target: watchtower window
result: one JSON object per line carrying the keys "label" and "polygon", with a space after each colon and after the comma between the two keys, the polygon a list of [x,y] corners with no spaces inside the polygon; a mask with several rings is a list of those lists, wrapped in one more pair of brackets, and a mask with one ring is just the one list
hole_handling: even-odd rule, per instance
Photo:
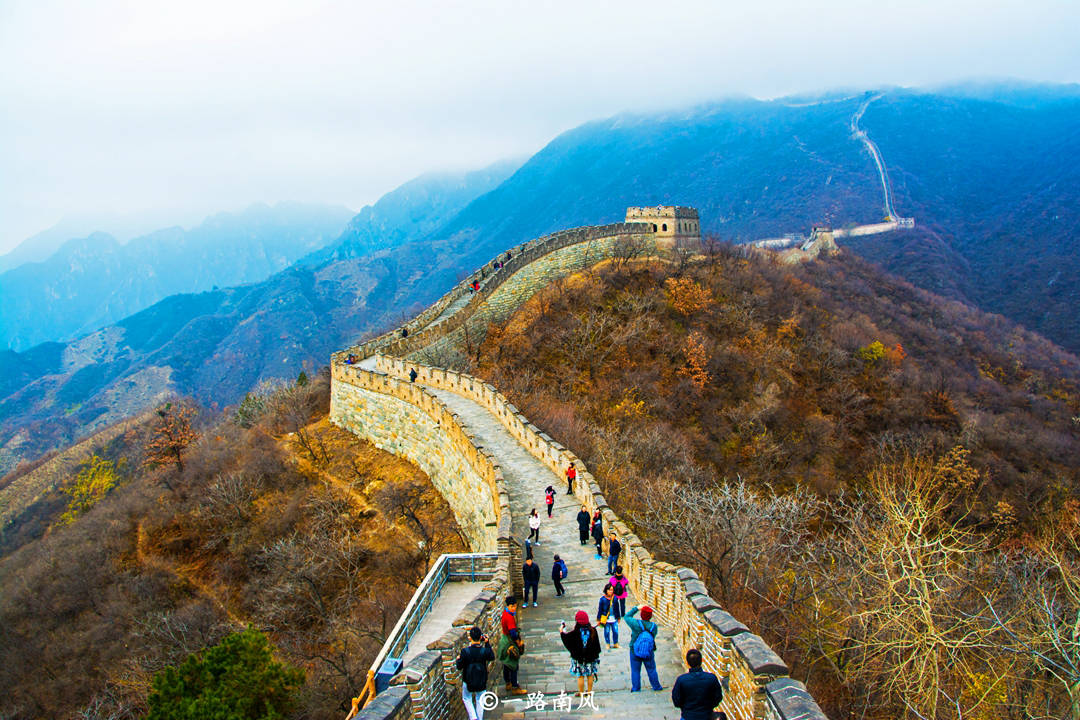
{"label": "watchtower window", "polygon": [[667,230],[667,224],[663,224],[662,226],[662,230],[666,232]]}
{"label": "watchtower window", "polygon": [[652,224],[652,231],[655,232],[657,231],[657,226],[654,222],[654,224]]}

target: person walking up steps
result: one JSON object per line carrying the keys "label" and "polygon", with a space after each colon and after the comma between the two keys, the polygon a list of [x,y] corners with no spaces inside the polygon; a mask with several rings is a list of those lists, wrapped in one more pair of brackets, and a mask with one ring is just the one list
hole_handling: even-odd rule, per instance
{"label": "person walking up steps", "polygon": [[650,620],[654,611],[647,605],[640,608],[641,618],[634,617],[639,613],[639,608],[635,606],[625,615],[625,620],[631,631],[630,654],[631,686],[631,692],[639,692],[641,688],[641,664],[645,665],[651,687],[655,692],[663,689],[657,675],[655,659],[655,641],[658,631],[658,626]]}
{"label": "person walking up steps", "polygon": [[561,638],[571,657],[570,673],[577,678],[578,694],[591,693],[597,675],[601,649],[597,630],[589,624],[588,615],[585,611],[578,611],[575,615],[576,626],[567,632],[565,621],[560,624]]}
{"label": "person walking up steps", "polygon": [[626,616],[626,601],[628,594],[628,587],[629,581],[623,574],[623,566],[617,566],[615,574],[609,581],[609,586],[612,587],[615,600],[619,607],[618,617]]}
{"label": "person walking up steps", "polygon": [[568,574],[568,570],[565,563],[557,553],[554,557],[551,573],[551,577],[556,590],[556,596],[560,597],[566,593],[562,584],[562,580],[566,578]]}
{"label": "person walking up steps", "polygon": [[712,720],[714,708],[723,700],[723,690],[721,684],[715,675],[702,669],[702,653],[697,649],[690,649],[686,654],[686,662],[690,670],[676,679],[672,689],[672,704],[681,711],[681,720]]}
{"label": "person walking up steps", "polygon": [[573,490],[574,482],[577,476],[576,466],[571,461],[566,471],[566,475],[568,486],[566,495],[572,495],[574,491]]}
{"label": "person walking up steps", "polygon": [[462,697],[469,720],[482,720],[484,709],[480,697],[487,689],[488,675],[488,663],[495,660],[495,655],[486,637],[478,626],[473,626],[468,633],[470,644],[461,650],[456,666],[462,677]]}
{"label": "person walking up steps", "polygon": [[535,544],[540,546],[540,540],[539,531],[541,520],[535,508],[531,511],[528,522],[530,528],[529,539],[533,539],[535,536]]}
{"label": "person walking up steps", "polygon": [[591,517],[588,512],[586,506],[583,505],[576,517],[578,525],[580,544],[584,546],[587,544],[589,536]]}
{"label": "person walking up steps", "polygon": [[604,627],[604,639],[610,649],[619,647],[619,630],[618,626],[619,620],[622,616],[618,603],[613,594],[614,587],[610,584],[604,587],[603,594],[599,600],[597,615],[598,624]]}
{"label": "person walking up steps", "polygon": [[618,559],[622,551],[622,546],[613,530],[609,535],[608,554],[608,565],[607,569],[608,575],[614,575],[618,564]]}
{"label": "person walking up steps", "polygon": [[533,607],[538,607],[537,594],[540,577],[540,569],[531,557],[526,559],[522,569],[524,589],[524,605],[528,605],[529,592],[530,588],[532,589],[533,603]]}
{"label": "person walking up steps", "polygon": [[553,508],[556,492],[553,486],[549,485],[545,490],[545,501],[547,508],[547,513],[548,519],[552,517]]}
{"label": "person walking up steps", "polygon": [[602,548],[604,539],[604,535],[601,511],[597,510],[592,519],[592,524],[591,533],[596,546],[596,559],[602,559]]}
{"label": "person walking up steps", "polygon": [[524,648],[524,643],[517,628],[516,615],[518,604],[516,596],[511,595],[506,598],[504,610],[501,617],[501,634],[496,653],[496,657],[503,666],[503,674],[506,690],[514,695],[521,695],[527,693],[518,683],[518,674],[519,660]]}

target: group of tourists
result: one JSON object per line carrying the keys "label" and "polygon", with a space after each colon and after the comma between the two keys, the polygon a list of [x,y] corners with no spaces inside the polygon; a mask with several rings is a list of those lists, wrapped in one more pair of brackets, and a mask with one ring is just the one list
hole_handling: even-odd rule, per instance
{"label": "group of tourists", "polygon": [[[586,610],[575,612],[573,627],[568,629],[564,620],[560,625],[560,638],[570,657],[569,673],[576,678],[578,691],[583,696],[592,692],[599,672],[601,646],[597,627],[604,626],[606,640],[609,627],[617,627],[619,616],[624,618],[631,632],[630,651],[631,692],[640,692],[641,666],[645,667],[651,688],[655,691],[663,690],[657,674],[655,656],[658,625],[651,620],[653,612],[649,606],[633,607],[623,616],[611,582],[606,586],[598,608],[597,626],[592,624]],[[511,595],[506,598],[500,622],[501,634],[495,651],[479,627],[472,627],[468,633],[469,642],[462,650],[456,662],[462,678],[462,697],[469,720],[482,720],[484,707],[481,697],[488,687],[488,664],[496,659],[501,664],[506,693],[523,696],[528,691],[519,684],[518,675],[520,660],[525,651],[525,644],[517,623],[518,599]],[[671,694],[673,706],[680,709],[682,720],[714,720],[714,710],[723,699],[722,687],[716,675],[702,670],[703,657],[699,649],[690,649],[685,656],[688,671],[676,679]]]}
{"label": "group of tourists", "polygon": [[[655,657],[659,627],[653,620],[653,609],[647,605],[626,609],[630,583],[620,562],[623,547],[615,532],[605,533],[600,509],[591,514],[585,504],[576,515],[580,544],[585,546],[591,537],[595,545],[595,558],[606,560],[607,579],[597,604],[594,623],[587,610],[576,610],[572,628],[564,620],[559,626],[561,641],[570,657],[569,674],[577,680],[577,690],[583,697],[592,692],[598,675],[603,645],[610,651],[620,649],[620,623],[624,622],[629,630],[629,665],[632,693],[641,691],[641,674],[643,666],[652,691],[664,690],[658,675]],[[462,697],[470,720],[482,720],[484,710],[480,695],[487,689],[487,665],[496,658],[502,666],[506,693],[514,695],[528,694],[518,681],[519,662],[525,651],[525,643],[519,628],[519,597],[512,595],[506,598],[500,622],[501,634],[494,651],[478,626],[469,630],[469,641],[456,662],[462,677]],[[681,712],[682,720],[713,720],[715,707],[722,701],[722,688],[715,675],[702,670],[702,655],[698,649],[690,649],[684,658],[690,671],[679,676],[672,688],[672,702]],[[541,569],[534,556],[534,547],[540,546],[541,515],[534,507],[528,517],[529,534],[524,544],[525,558],[522,567],[523,593],[522,606],[537,607]],[[561,555],[553,554],[550,576],[558,598],[566,594],[563,582],[570,572]],[[550,485],[543,490],[548,519],[553,517],[556,490]],[[568,494],[573,494],[577,473],[572,462],[566,470]]]}

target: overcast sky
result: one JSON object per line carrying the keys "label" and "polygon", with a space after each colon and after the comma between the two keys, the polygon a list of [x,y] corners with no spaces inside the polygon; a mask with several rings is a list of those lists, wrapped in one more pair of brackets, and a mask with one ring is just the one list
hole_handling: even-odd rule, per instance
{"label": "overcast sky", "polygon": [[738,93],[764,97],[843,86],[924,85],[971,77],[1002,76],[1057,82],[1080,81],[1080,3],[1076,0],[818,0],[613,1],[376,2],[147,0],[77,2],[0,0],[0,253],[67,216],[148,214],[166,224],[259,201],[290,200],[335,203],[358,209],[409,178],[430,169],[479,167],[503,157],[532,154],[563,129],[620,111],[675,107]]}

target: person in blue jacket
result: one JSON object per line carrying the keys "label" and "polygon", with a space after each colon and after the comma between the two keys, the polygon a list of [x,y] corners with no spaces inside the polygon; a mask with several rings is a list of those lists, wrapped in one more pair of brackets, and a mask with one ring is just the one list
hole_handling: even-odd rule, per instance
{"label": "person in blue jacket", "polygon": [[[631,692],[639,692],[641,688],[641,665],[645,666],[651,686],[654,691],[659,691],[663,689],[658,678],[655,660],[655,641],[659,628],[651,619],[653,612],[649,606],[641,606],[640,611],[641,615],[640,619],[635,617],[640,610],[636,605],[626,615],[624,619],[631,631],[630,654],[631,686]],[[653,651],[648,653],[646,657],[641,657],[637,654],[638,638],[643,633],[650,633],[653,639]]]}
{"label": "person in blue jacket", "polygon": [[604,639],[610,649],[619,647],[619,620],[622,616],[620,605],[614,595],[614,588],[610,584],[604,587],[603,592],[598,604],[597,618],[598,624],[603,626]]}

